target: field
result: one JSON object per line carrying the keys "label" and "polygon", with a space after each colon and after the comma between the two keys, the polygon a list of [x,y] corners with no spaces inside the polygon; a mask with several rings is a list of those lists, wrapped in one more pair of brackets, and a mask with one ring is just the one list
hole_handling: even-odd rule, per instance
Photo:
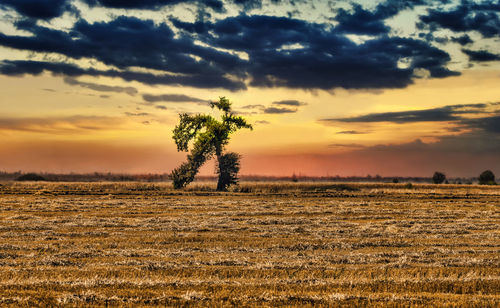
{"label": "field", "polygon": [[230,193],[215,193],[212,184],[197,184],[184,191],[173,191],[170,184],[123,183],[26,183],[2,182],[0,189],[0,306],[219,306],[329,306],[500,307],[500,189],[496,187],[447,185],[293,183],[245,183]]}

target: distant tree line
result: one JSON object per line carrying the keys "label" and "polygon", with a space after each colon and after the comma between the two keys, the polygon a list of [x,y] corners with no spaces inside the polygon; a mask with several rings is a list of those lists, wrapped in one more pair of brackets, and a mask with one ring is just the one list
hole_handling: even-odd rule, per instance
{"label": "distant tree line", "polygon": [[[318,177],[293,174],[290,176],[273,176],[243,175],[239,176],[240,180],[257,182],[261,181],[272,182],[284,181],[299,182],[361,182],[384,183],[392,183],[395,179],[399,183],[434,183],[433,177],[400,177],[364,176],[322,176]],[[148,174],[125,174],[104,172],[84,173],[50,173],[45,172],[41,173],[36,173],[47,181],[62,182],[95,182],[99,181],[116,182],[138,181],[139,182],[166,182],[171,181],[170,174],[166,173],[162,174],[146,173]],[[447,181],[451,184],[471,184],[475,183],[484,184],[491,184],[495,183],[493,171],[485,172],[480,177],[474,178],[459,177],[451,178],[447,178],[442,183]],[[13,181],[22,176],[30,173],[20,171],[14,172],[10,172],[0,171],[0,181]],[[195,177],[195,181],[218,181],[218,175],[209,176],[205,175],[200,175]]]}
{"label": "distant tree line", "polygon": [[[478,179],[478,183],[482,185],[496,185],[495,177],[494,173],[490,170],[485,170],[487,171],[482,172],[477,179]],[[431,181],[435,184],[440,184],[444,183],[448,184],[449,182],[447,179],[445,174],[441,172],[436,171],[433,176]],[[460,181],[455,181],[455,184],[465,184]]]}
{"label": "distant tree line", "polygon": [[155,174],[151,173],[147,174],[125,174],[105,172],[81,173],[46,173],[48,172],[37,173],[17,171],[18,172],[0,172],[0,181],[38,181],[43,180],[57,182],[96,182],[100,181],[115,182],[136,181],[141,182],[162,182],[169,181],[169,174]]}

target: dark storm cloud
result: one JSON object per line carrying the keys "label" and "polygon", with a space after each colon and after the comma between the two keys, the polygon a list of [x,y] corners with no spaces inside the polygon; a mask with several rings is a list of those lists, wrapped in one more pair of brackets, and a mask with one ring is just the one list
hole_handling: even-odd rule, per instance
{"label": "dark storm cloud", "polygon": [[283,101],[278,101],[271,103],[274,105],[289,106],[293,106],[297,107],[300,106],[304,106],[308,104],[306,103],[295,100],[281,100]]}
{"label": "dark storm cloud", "polygon": [[463,119],[460,115],[469,114],[481,114],[487,112],[483,109],[489,106],[486,104],[467,104],[465,105],[453,105],[437,108],[421,110],[394,112],[376,113],[354,117],[330,119],[323,119],[320,121],[329,122],[363,123],[378,122],[390,122],[402,124],[404,123],[425,122],[442,122],[457,121]]}
{"label": "dark storm cloud", "polygon": [[468,55],[470,61],[481,62],[495,61],[500,60],[500,55],[491,53],[485,50],[483,50],[475,51],[466,49],[462,49],[462,53],[463,52]]}
{"label": "dark storm cloud", "polygon": [[263,7],[262,6],[262,0],[234,0],[233,2],[238,5],[244,8],[246,9],[244,10],[249,10],[259,8]]}
{"label": "dark storm cloud", "polygon": [[465,34],[464,35],[457,37],[453,37],[451,40],[454,42],[458,43],[463,46],[474,43],[473,42],[469,35]]}
{"label": "dark storm cloud", "polygon": [[385,20],[396,15],[401,11],[407,9],[411,9],[418,5],[426,4],[425,0],[402,1],[398,0],[387,0],[377,5],[374,10],[369,10],[356,3],[352,4],[351,10],[346,10],[341,8],[336,11],[336,16],[334,19],[339,23],[337,30],[342,32],[363,35],[374,35],[387,34],[392,29],[384,23]]}
{"label": "dark storm cloud", "polygon": [[100,6],[108,8],[136,9],[144,9],[151,10],[160,8],[164,6],[168,6],[180,4],[185,3],[191,3],[205,6],[214,10],[215,11],[220,12],[224,11],[223,2],[219,0],[125,0],[127,1],[119,0],[83,0],[90,6]]}
{"label": "dark storm cloud", "polygon": [[5,60],[0,62],[0,73],[9,76],[21,76],[25,74],[34,75],[39,75],[44,72],[49,72],[55,75],[60,75],[76,77],[81,76],[102,76],[114,78],[120,78],[126,81],[135,81],[150,85],[179,85],[190,86],[200,88],[215,88],[220,87],[235,91],[246,88],[243,83],[230,80],[220,76],[201,75],[193,76],[174,76],[169,74],[161,75],[157,75],[148,73],[112,70],[84,69],[71,64],[61,63],[55,63],[35,61],[11,61]]}
{"label": "dark storm cloud", "polygon": [[338,30],[347,33],[359,34],[376,35],[388,33],[391,28],[384,24],[384,18],[371,11],[363,9],[361,5],[357,4],[353,4],[352,10],[348,11],[343,9],[339,9],[337,13],[336,20],[339,24],[338,26]]}
{"label": "dark storm cloud", "polygon": [[225,76],[229,73],[241,76],[242,61],[236,56],[210,48],[198,46],[193,43],[192,39],[185,37],[174,38],[174,32],[165,24],[154,25],[153,21],[121,16],[110,22],[99,22],[90,24],[85,21],[80,21],[75,24],[73,30],[69,32],[60,31],[43,27],[27,22],[21,22],[17,24],[18,28],[31,32],[34,36],[10,36],[0,33],[0,45],[18,49],[40,52],[51,52],[61,54],[74,59],[89,58],[98,60],[108,65],[114,66],[120,69],[127,69],[131,67],[140,67],[182,74],[188,78],[209,81],[202,87],[207,88],[219,87],[227,88],[228,84],[233,83],[232,90],[244,88],[241,82],[231,81]]}
{"label": "dark storm cloud", "polygon": [[447,11],[444,11],[440,9],[429,9],[427,15],[421,16],[420,18],[421,22],[420,27],[424,27],[426,25],[433,30],[443,28],[458,32],[477,31],[487,38],[496,37],[500,34],[500,19],[498,15],[500,11],[500,3],[492,1],[485,1],[478,3],[466,1],[462,1],[459,5]]}
{"label": "dark storm cloud", "polygon": [[[460,74],[449,70],[445,67],[451,58],[447,53],[420,40],[386,36],[366,41],[362,44],[356,44],[335,29],[328,28],[324,25],[289,18],[254,15],[241,15],[221,20],[213,24],[204,24],[202,28],[206,29],[204,33],[193,33],[201,40],[212,46],[244,52],[249,56],[247,71],[250,77],[250,85],[258,87],[276,87],[329,89],[337,87],[352,89],[404,88],[413,82],[414,69],[427,69],[432,77],[441,78]],[[408,59],[410,66],[405,68],[398,67],[398,61],[403,58]],[[287,48],[287,46],[299,46],[296,48]]]}
{"label": "dark storm cloud", "polygon": [[132,96],[136,95],[138,92],[137,88],[129,87],[111,86],[99,84],[84,82],[82,82],[70,77],[65,77],[64,80],[65,83],[71,85],[76,85],[81,87],[90,89],[95,91],[108,92],[125,93]]}
{"label": "dark storm cloud", "polygon": [[61,16],[65,11],[69,10],[73,10],[69,4],[70,0],[2,0],[0,4],[0,9],[11,8],[18,12],[20,14],[26,17],[46,20]]}
{"label": "dark storm cloud", "polygon": [[181,94],[166,94],[160,95],[144,94],[143,97],[144,100],[151,103],[160,102],[189,102],[202,103],[206,103],[209,101],[201,99]]}
{"label": "dark storm cloud", "polygon": [[[255,9],[259,9],[263,7],[266,3],[262,0],[227,0],[226,3],[233,3],[237,5],[243,9],[245,11],[249,11]],[[307,3],[308,0],[267,0],[267,4],[288,4],[294,6],[298,3],[302,2],[303,3]]]}
{"label": "dark storm cloud", "polygon": [[263,113],[268,114],[279,114],[292,113],[296,113],[297,111],[297,109],[282,108],[274,107],[268,107],[264,109],[263,108]]}
{"label": "dark storm cloud", "polygon": [[[74,59],[95,59],[111,67],[107,70],[85,69],[65,63],[22,61],[4,61],[0,71],[5,74],[38,74],[45,70],[62,75],[77,76],[86,75],[115,77],[151,84],[164,84],[181,85],[205,88],[223,88],[235,91],[245,89],[247,84],[256,87],[277,87],[330,90],[334,88],[359,89],[403,88],[413,83],[416,69],[426,69],[433,78],[442,78],[460,74],[446,69],[451,57],[444,51],[432,46],[428,42],[409,38],[382,36],[357,44],[345,36],[345,32],[332,26],[283,17],[242,14],[212,22],[205,22],[201,19],[193,23],[171,19],[174,26],[183,31],[176,35],[169,25],[122,15],[111,21],[90,23],[84,20],[78,20],[70,31],[62,31],[41,26],[31,21],[22,20],[16,23],[18,29],[30,32],[30,36],[0,34],[0,46],[40,53],[55,53]],[[409,5],[393,1],[386,1],[375,10],[379,16],[389,16]],[[166,73],[159,75],[129,71],[136,67],[151,69]],[[409,65],[403,67],[398,64],[403,60]],[[160,1],[145,1],[144,5],[155,3]],[[240,58],[237,54],[245,53],[248,57]],[[127,4],[132,6],[139,2],[132,1]],[[420,2],[411,0],[412,6]]]}

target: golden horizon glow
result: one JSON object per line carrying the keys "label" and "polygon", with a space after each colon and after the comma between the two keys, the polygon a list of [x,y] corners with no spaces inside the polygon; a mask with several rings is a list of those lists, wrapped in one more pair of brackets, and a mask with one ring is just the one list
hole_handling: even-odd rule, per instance
{"label": "golden horizon glow", "polygon": [[[256,123],[254,131],[239,131],[234,136],[228,148],[244,155],[242,172],[247,174],[286,175],[294,171],[310,175],[349,174],[349,170],[359,175],[360,169],[332,163],[327,160],[357,154],[379,144],[390,145],[404,144],[419,139],[427,143],[434,142],[444,135],[461,135],[444,131],[454,125],[433,122],[400,124],[394,123],[322,123],[319,119],[348,117],[373,113],[428,109],[451,105],[495,102],[500,96],[500,88],[494,86],[500,79],[496,71],[464,71],[461,76],[442,79],[418,80],[407,88],[387,90],[381,92],[337,90],[333,92],[251,88],[244,92],[227,93],[223,92],[185,89],[171,87],[154,89],[134,84],[141,93],[179,93],[213,100],[224,95],[230,98],[237,110],[246,105],[261,104],[268,107],[275,101],[291,99],[307,103],[292,114],[254,114],[245,115],[251,122],[266,121],[266,125]],[[0,77],[3,88],[0,94],[0,99],[4,112],[0,130],[4,140],[1,170],[24,170],[68,172],[118,171],[131,172],[168,172],[183,160],[185,154],[177,152],[170,133],[176,124],[178,112],[210,112],[210,108],[191,103],[156,103],[149,106],[140,101],[140,97],[119,93],[110,93],[110,98],[101,98],[102,92],[67,85],[57,77],[41,76],[18,78]],[[52,158],[56,162],[64,162],[65,154],[74,155],[87,145],[94,150],[86,156],[79,156],[82,162],[70,159],[67,164],[48,163]],[[33,159],[34,155],[22,155],[21,151],[32,153],[39,152],[39,160]],[[339,134],[340,131],[361,131],[361,134]],[[364,174],[373,173],[373,166],[366,165]],[[210,174],[214,168],[203,168],[203,174]],[[116,81],[113,86],[132,85]],[[166,106],[166,110],[154,108],[158,105]],[[127,157],[117,162],[115,156]],[[61,151],[48,151],[51,146]]]}

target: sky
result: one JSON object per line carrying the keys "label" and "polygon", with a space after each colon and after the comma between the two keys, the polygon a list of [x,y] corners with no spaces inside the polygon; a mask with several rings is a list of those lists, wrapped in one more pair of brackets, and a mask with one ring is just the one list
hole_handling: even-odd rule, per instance
{"label": "sky", "polygon": [[[181,113],[218,115],[207,104],[225,96],[232,102],[234,112],[247,118],[255,129],[235,132],[227,149],[242,154],[241,175],[367,176],[432,176],[433,171],[442,171],[450,177],[475,177],[487,168],[500,175],[500,1],[406,0],[351,1],[291,0],[0,0],[0,135],[3,141],[0,150],[0,171],[62,172],[168,173],[185,160],[187,152],[178,152],[171,135]],[[213,162],[202,168],[201,174],[214,174]]]}

